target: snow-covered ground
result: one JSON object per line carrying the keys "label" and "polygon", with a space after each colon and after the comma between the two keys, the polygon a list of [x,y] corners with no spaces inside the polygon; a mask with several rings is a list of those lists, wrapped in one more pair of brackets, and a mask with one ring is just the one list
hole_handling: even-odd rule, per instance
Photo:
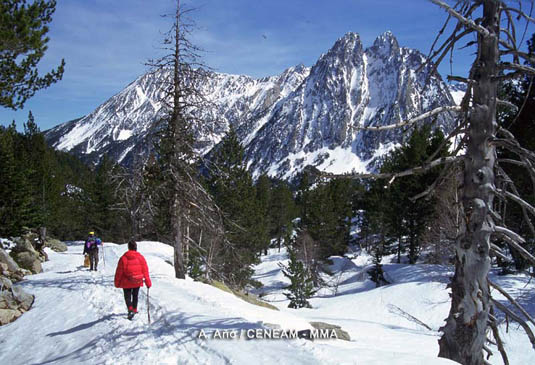
{"label": "snow-covered ground", "polygon": [[[324,289],[311,302],[314,308],[295,310],[286,308],[288,303],[281,290],[286,281],[277,263],[286,261],[286,255],[273,250],[257,268],[256,278],[264,283],[265,299],[281,309],[276,311],[249,304],[230,294],[208,285],[189,280],[176,280],[171,264],[172,248],[156,242],[139,242],[139,250],[147,259],[153,283],[150,293],[151,325],[147,322],[146,287],[140,291],[139,315],[132,321],[127,320],[122,291],[113,287],[113,275],[118,258],[126,251],[126,245],[105,244],[104,259],[97,273],[82,267],[82,243],[74,242],[65,253],[48,252],[51,261],[44,263],[44,273],[27,277],[21,285],[36,296],[33,308],[16,321],[0,328],[0,364],[334,364],[445,364],[453,362],[438,358],[438,330],[449,309],[448,296],[445,286],[450,269],[439,266],[413,266],[388,264],[384,266],[394,284],[375,289],[364,271],[369,262],[367,257],[359,256],[354,259],[334,258],[330,288]],[[339,325],[350,334],[352,340],[254,339],[247,338],[248,330],[268,328],[266,324],[277,325],[284,329],[297,330],[310,328],[309,321],[321,321]],[[504,336],[509,348],[511,364],[535,363],[535,353],[517,326],[512,324]],[[533,303],[534,287],[525,277],[493,278],[511,289],[527,303]],[[406,318],[401,311],[405,311],[430,326],[434,330],[429,330]],[[213,339],[214,334],[242,334],[239,339]],[[207,335],[206,339],[197,338],[202,329]],[[490,361],[500,363],[496,354]]]}

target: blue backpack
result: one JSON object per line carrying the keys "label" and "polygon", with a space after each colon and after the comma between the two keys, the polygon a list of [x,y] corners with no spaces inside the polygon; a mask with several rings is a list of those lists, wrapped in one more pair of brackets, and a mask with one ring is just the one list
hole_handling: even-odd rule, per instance
{"label": "blue backpack", "polygon": [[98,248],[98,245],[101,245],[102,241],[98,238],[96,238],[92,237],[94,238],[89,238],[86,244],[87,249],[90,250],[94,250]]}

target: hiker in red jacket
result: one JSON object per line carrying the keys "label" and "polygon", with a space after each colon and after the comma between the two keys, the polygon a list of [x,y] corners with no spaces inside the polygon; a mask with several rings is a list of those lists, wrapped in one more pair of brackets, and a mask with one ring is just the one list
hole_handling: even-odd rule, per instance
{"label": "hiker in red jacket", "polygon": [[149,276],[148,267],[145,259],[141,254],[137,252],[137,243],[132,240],[128,244],[128,250],[120,259],[116,268],[114,284],[118,288],[123,288],[126,305],[128,309],[128,319],[132,319],[137,312],[138,296],[140,287],[143,286],[143,279],[144,279],[148,289],[152,286],[151,280]]}

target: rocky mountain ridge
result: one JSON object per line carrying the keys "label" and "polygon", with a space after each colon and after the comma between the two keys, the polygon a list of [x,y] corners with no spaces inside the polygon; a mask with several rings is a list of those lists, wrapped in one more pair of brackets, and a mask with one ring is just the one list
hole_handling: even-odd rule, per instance
{"label": "rocky mountain ridge", "polygon": [[[246,150],[247,167],[256,175],[266,173],[274,177],[289,178],[309,164],[322,170],[336,173],[372,170],[376,167],[377,159],[403,140],[406,134],[405,130],[392,130],[379,132],[363,131],[362,127],[387,125],[407,119],[439,106],[455,104],[447,87],[438,74],[432,72],[432,65],[424,65],[425,57],[418,51],[400,46],[392,33],[386,32],[378,37],[371,47],[364,48],[358,34],[347,33],[310,68],[300,65],[288,69],[279,75],[257,79],[242,75],[233,75],[211,72],[202,87],[207,99],[211,101],[210,107],[202,111],[205,122],[194,126],[198,154],[207,154],[224,136],[232,124]],[[163,72],[145,74],[83,118],[62,124],[46,132],[49,143],[57,149],[71,151],[87,161],[95,163],[106,153],[116,161],[128,165],[151,150],[150,136],[158,119],[166,115],[160,86],[167,75]],[[453,127],[453,115],[445,112],[436,118],[437,126],[447,131]]]}

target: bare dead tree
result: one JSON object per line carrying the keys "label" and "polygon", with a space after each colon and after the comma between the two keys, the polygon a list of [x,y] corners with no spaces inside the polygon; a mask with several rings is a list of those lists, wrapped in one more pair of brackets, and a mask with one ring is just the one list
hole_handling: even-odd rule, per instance
{"label": "bare dead tree", "polygon": [[[166,115],[157,124],[156,142],[158,155],[153,170],[156,176],[155,189],[151,192],[152,200],[158,204],[150,208],[161,212],[164,218],[163,231],[161,239],[174,247],[174,257],[175,277],[184,279],[186,274],[186,264],[184,260],[185,247],[196,242],[186,233],[193,225],[201,225],[206,230],[217,232],[221,230],[221,214],[210,195],[198,181],[197,162],[199,157],[195,153],[193,129],[195,125],[202,124],[199,120],[200,111],[206,106],[207,102],[201,90],[207,75],[200,61],[200,49],[188,41],[193,25],[185,16],[190,10],[184,10],[181,6],[180,0],[177,0],[172,27],[164,36],[163,49],[166,53],[163,57],[147,62],[152,68],[152,72],[159,77],[161,88],[161,101],[165,106]],[[213,258],[213,252],[205,252],[207,258]],[[206,261],[207,271],[211,262]]]}
{"label": "bare dead tree", "polygon": [[[498,83],[504,80],[522,77],[527,74],[535,76],[535,68],[521,62],[535,63],[535,56],[521,51],[522,39],[518,39],[516,30],[521,21],[535,23],[533,16],[522,11],[522,1],[479,0],[475,1],[462,0],[454,1],[452,5],[440,0],[430,0],[436,5],[444,9],[449,16],[433,44],[429,62],[434,61],[434,69],[466,37],[472,37],[466,45],[476,48],[475,58],[467,78],[451,75],[449,79],[467,83],[467,91],[459,108],[438,108],[419,117],[384,127],[388,129],[411,125],[429,115],[449,111],[459,112],[458,125],[450,135],[451,138],[464,133],[462,148],[466,149],[462,155],[428,161],[423,165],[399,173],[385,174],[350,174],[354,178],[389,178],[391,183],[395,178],[424,172],[436,166],[445,165],[443,172],[455,165],[460,167],[462,172],[459,205],[460,222],[455,240],[455,272],[450,285],[452,292],[452,304],[445,326],[441,328],[443,335],[439,341],[440,350],[439,357],[445,357],[464,364],[485,364],[484,353],[491,354],[486,346],[488,329],[492,331],[504,363],[508,363],[505,348],[498,334],[496,317],[492,314],[494,306],[508,317],[520,323],[533,343],[534,337],[526,323],[525,313],[518,315],[501,303],[491,298],[488,276],[491,265],[491,253],[501,257],[506,257],[490,240],[497,234],[533,265],[535,259],[523,246],[526,241],[523,237],[502,225],[503,218],[495,209],[499,201],[508,200],[521,206],[526,221],[532,231],[531,216],[535,215],[535,208],[519,196],[512,183],[501,184],[500,179],[506,178],[497,158],[497,148],[502,148],[517,156],[519,160],[507,161],[524,167],[531,178],[535,189],[535,153],[522,147],[511,133],[498,127],[496,117],[498,104],[510,105],[497,97]],[[450,34],[440,46],[435,47],[452,19],[455,24]],[[420,198],[435,193],[439,181],[414,198]],[[443,179],[448,173],[441,173],[439,179]],[[515,307],[516,303],[506,296]],[[492,285],[501,291],[497,284]]]}
{"label": "bare dead tree", "polygon": [[130,236],[135,239],[139,239],[141,234],[145,229],[150,216],[150,207],[149,200],[150,196],[145,177],[146,167],[146,162],[142,161],[136,160],[130,169],[122,167],[116,168],[111,177],[112,182],[115,187],[115,195],[119,203],[117,209],[123,211],[129,222]]}

